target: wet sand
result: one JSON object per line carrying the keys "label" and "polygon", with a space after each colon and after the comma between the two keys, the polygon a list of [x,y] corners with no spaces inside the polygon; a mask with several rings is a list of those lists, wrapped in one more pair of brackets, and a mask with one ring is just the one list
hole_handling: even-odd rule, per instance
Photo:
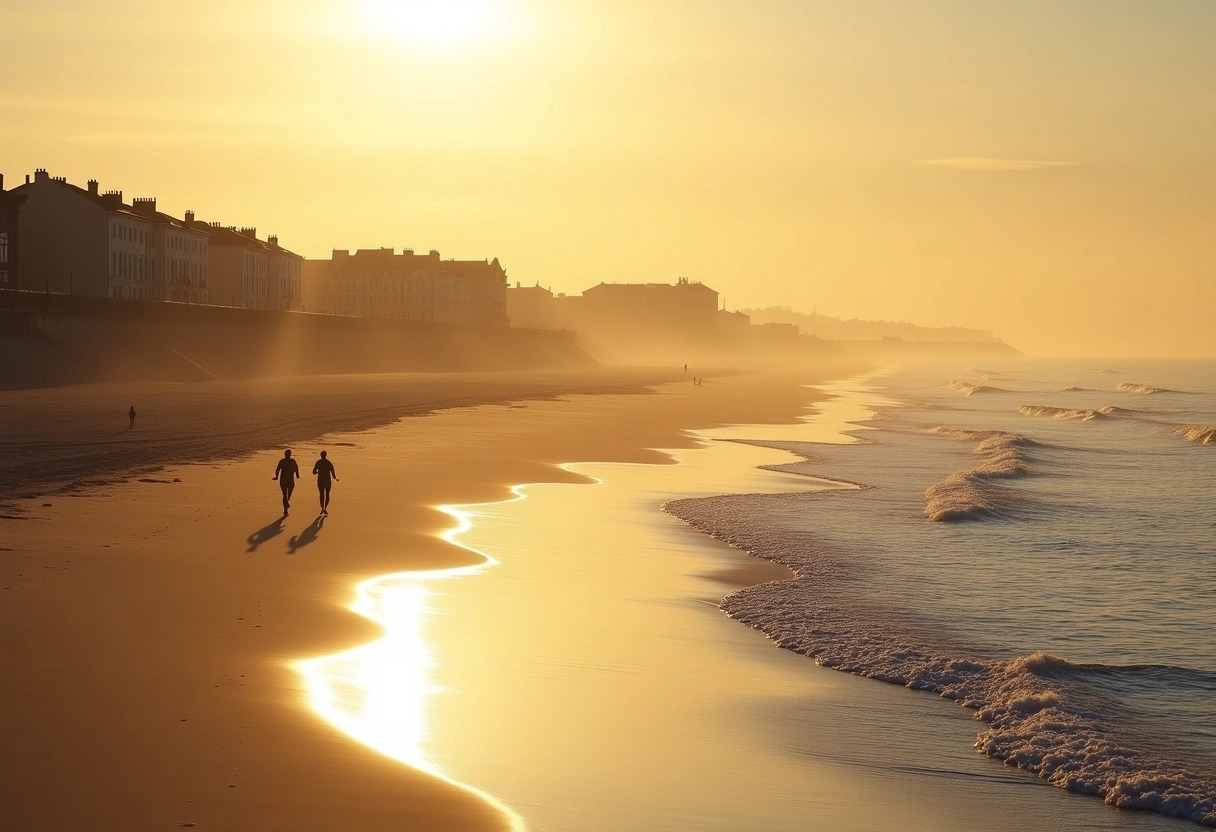
{"label": "wet sand", "polygon": [[[0,630],[5,638],[0,670],[0,741],[4,748],[0,824],[5,830],[198,828],[203,829],[502,829],[510,819],[482,798],[366,749],[314,713],[293,662],[374,641],[380,629],[346,609],[353,584],[386,572],[470,565],[480,558],[440,537],[452,522],[436,505],[499,501],[519,482],[572,482],[584,479],[554,466],[573,458],[648,463],[667,459],[649,447],[689,447],[683,428],[738,422],[788,421],[812,396],[811,391],[749,375],[670,385],[656,393],[604,394],[648,379],[583,378],[579,389],[601,393],[535,401],[571,388],[542,377],[498,380],[494,396],[429,378],[430,393],[403,397],[415,413],[494,398],[507,404],[452,409],[397,424],[393,442],[379,442],[375,432],[333,434],[317,442],[299,439],[328,424],[334,430],[349,426],[350,396],[305,407],[308,419],[285,428],[306,472],[320,447],[328,447],[339,475],[330,518],[317,522],[314,486],[302,480],[290,516],[280,522],[278,489],[270,480],[280,450],[249,451],[274,426],[245,424],[240,413],[261,412],[238,389],[208,403],[206,385],[175,390],[168,398],[181,418],[213,432],[219,449],[211,462],[168,466],[124,483],[109,482],[118,463],[156,464],[198,451],[177,443],[181,428],[131,441],[118,459],[103,436],[97,460],[68,443],[56,468],[100,483],[70,494],[15,501],[15,519],[0,520]],[[4,421],[29,432],[16,459],[34,459],[78,422],[47,423],[44,397],[73,405],[86,423],[116,398],[124,413],[129,391],[98,387],[5,394]],[[143,406],[135,431],[154,430],[158,407]],[[53,491],[64,479],[34,484],[25,487]],[[385,421],[396,417],[379,412],[357,417]],[[232,462],[217,459],[230,451],[245,454]],[[350,393],[338,383],[322,391]]]}

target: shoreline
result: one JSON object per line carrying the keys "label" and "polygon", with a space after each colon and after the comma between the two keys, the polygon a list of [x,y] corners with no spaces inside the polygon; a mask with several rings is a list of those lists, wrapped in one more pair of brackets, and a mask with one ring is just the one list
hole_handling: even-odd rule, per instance
{"label": "shoreline", "polygon": [[437,410],[427,419],[398,421],[408,434],[404,454],[377,447],[376,431],[327,436],[342,480],[330,518],[310,532],[297,520],[312,497],[303,483],[290,519],[266,524],[278,504],[268,479],[278,452],[257,452],[231,461],[174,467],[156,482],[129,481],[95,487],[69,498],[24,500],[27,520],[8,523],[3,560],[3,630],[15,636],[2,666],[4,710],[23,715],[3,725],[5,747],[18,750],[5,764],[3,820],[13,830],[76,827],[122,829],[193,823],[200,828],[329,829],[337,817],[346,829],[375,829],[407,819],[417,828],[501,829],[497,813],[348,740],[301,706],[302,684],[279,661],[340,650],[375,639],[377,629],[339,606],[359,577],[463,561],[438,535],[445,528],[434,504],[486,502],[520,481],[568,481],[578,478],[553,467],[561,460],[589,455],[626,461],[655,461],[654,445],[686,445],[684,426],[786,418],[809,393],[779,389],[757,402],[758,379],[745,376],[700,388],[678,385],[663,395],[596,394],[569,401],[532,399],[524,406]]}

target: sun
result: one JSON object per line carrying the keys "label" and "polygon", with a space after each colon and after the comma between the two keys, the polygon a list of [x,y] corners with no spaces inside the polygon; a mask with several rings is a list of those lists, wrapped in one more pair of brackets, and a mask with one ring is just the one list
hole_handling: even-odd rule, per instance
{"label": "sun", "polygon": [[495,36],[498,23],[496,3],[492,0],[368,0],[364,13],[364,22],[369,29],[379,35],[420,47],[435,48],[467,47],[486,41]]}

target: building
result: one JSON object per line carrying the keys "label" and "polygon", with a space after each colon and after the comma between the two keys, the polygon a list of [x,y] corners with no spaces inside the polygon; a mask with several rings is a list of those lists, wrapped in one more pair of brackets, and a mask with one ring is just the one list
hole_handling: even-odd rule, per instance
{"label": "building", "polygon": [[278,235],[269,235],[266,242],[269,251],[268,270],[268,300],[271,308],[286,311],[303,311],[302,282],[302,269],[303,257],[280,246]]}
{"label": "building", "polygon": [[21,251],[23,288],[68,294],[136,300],[153,300],[155,295],[154,264],[156,222],[123,202],[121,191],[100,192],[97,180],[90,180],[86,189],[71,185],[62,177],[51,177],[45,169],[38,169],[31,180],[12,190],[26,198],[22,211],[19,240]]}
{"label": "building", "polygon": [[304,307],[307,311],[329,314],[502,326],[507,325],[506,302],[506,274],[497,260],[469,261],[443,260],[436,249],[423,256],[407,248],[399,254],[390,248],[356,250],[334,250],[329,260],[305,260],[303,275]]}
{"label": "building", "polygon": [[707,336],[716,333],[719,327],[718,293],[705,285],[681,278],[674,284],[651,283],[633,284],[602,283],[584,291],[581,296],[555,298],[556,321],[566,328],[590,332],[634,333]]}
{"label": "building", "polygon": [[19,248],[19,223],[21,207],[26,197],[5,190],[3,174],[0,174],[0,289],[20,289]]}
{"label": "building", "polygon": [[209,302],[208,277],[208,261],[209,243],[212,236],[209,230],[191,226],[186,220],[180,220],[158,211],[156,198],[137,198],[132,201],[132,211],[153,223],[152,248],[153,300],[200,304]]}
{"label": "building", "polygon": [[508,287],[506,291],[507,316],[512,327],[540,329],[556,329],[554,305],[554,295],[550,290],[540,286],[524,287],[519,282],[513,287]]}
{"label": "building", "polygon": [[209,276],[209,300],[210,304],[262,310],[298,311],[303,308],[301,293],[301,256],[280,246],[277,236],[271,235],[266,241],[258,240],[255,227],[224,226],[221,222],[204,222],[197,220],[194,212],[186,212],[184,224],[187,229],[207,234],[210,238],[207,250],[207,269]]}

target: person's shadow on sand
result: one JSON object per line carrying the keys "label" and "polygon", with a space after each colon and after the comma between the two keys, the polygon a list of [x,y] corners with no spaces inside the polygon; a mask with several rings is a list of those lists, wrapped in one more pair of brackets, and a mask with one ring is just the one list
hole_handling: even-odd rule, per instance
{"label": "person's shadow on sand", "polygon": [[324,525],[325,517],[319,514],[314,521],[299,534],[291,538],[288,543],[288,549],[289,553],[294,554],[299,549],[315,541]]}
{"label": "person's shadow on sand", "polygon": [[250,545],[246,552],[254,552],[261,544],[266,542],[283,532],[282,524],[285,518],[281,516],[271,523],[256,531],[247,537],[247,543]]}

